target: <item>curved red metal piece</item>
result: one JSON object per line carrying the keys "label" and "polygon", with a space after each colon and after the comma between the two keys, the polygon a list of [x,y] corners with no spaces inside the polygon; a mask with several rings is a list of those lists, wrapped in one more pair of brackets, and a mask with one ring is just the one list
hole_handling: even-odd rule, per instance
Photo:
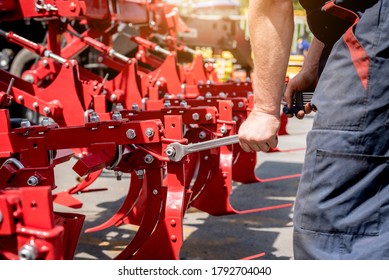
{"label": "curved red metal piece", "polygon": [[[265,207],[243,210],[237,210],[231,205],[229,200],[232,190],[232,167],[232,145],[220,147],[220,153],[210,154],[206,164],[210,171],[210,175],[205,182],[204,186],[198,194],[194,194],[195,198],[192,202],[191,205],[212,215],[219,216],[219,215],[242,214],[272,210],[281,208],[292,207],[291,203]],[[199,164],[205,164],[203,162]]]}
{"label": "curved red metal piece", "polygon": [[[83,192],[96,191],[96,189],[86,191],[85,189],[98,179],[97,178],[101,175],[101,174],[103,170],[101,169],[88,174],[80,183],[75,186],[71,188],[66,191],[67,192],[70,194],[76,194],[80,192]],[[97,189],[100,190],[106,190],[106,188],[102,189]]]}
{"label": "curved red metal piece", "polygon": [[137,203],[139,198],[142,194],[143,179],[139,179],[133,171],[131,177],[130,186],[126,197],[118,211],[109,219],[103,223],[99,225],[85,230],[86,233],[89,233],[103,230],[112,226],[117,225],[117,226],[123,223],[124,218],[127,217],[134,208]]}
{"label": "curved red metal piece", "polygon": [[[137,232],[131,241],[127,246],[115,259],[122,260],[127,259],[131,259],[135,253],[139,250],[145,246],[143,245],[154,232],[157,225],[159,221],[166,191],[162,186],[162,179],[163,171],[162,167],[157,169],[150,169],[145,172],[144,182],[147,186],[147,193],[146,206],[143,218],[139,228]],[[153,254],[153,249],[148,253]]]}

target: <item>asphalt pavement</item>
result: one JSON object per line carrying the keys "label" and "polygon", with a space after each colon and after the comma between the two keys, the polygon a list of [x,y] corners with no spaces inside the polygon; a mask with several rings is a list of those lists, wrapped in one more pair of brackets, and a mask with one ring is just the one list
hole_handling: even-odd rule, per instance
{"label": "asphalt pavement", "polygon": [[[212,216],[194,208],[189,208],[184,217],[184,240],[180,254],[180,259],[193,260],[232,260],[245,258],[265,253],[260,259],[267,260],[288,260],[293,259],[292,245],[293,207],[287,207],[274,210],[224,216]],[[313,116],[307,116],[303,120],[289,119],[287,126],[287,134],[279,137],[279,151],[270,153],[257,153],[258,158],[255,173],[260,182],[248,184],[233,183],[233,189],[230,202],[233,207],[238,210],[254,209],[290,203],[293,204],[299,180],[298,174],[289,178],[279,179],[280,176],[295,175],[301,172],[306,145],[305,138],[312,124]],[[83,207],[79,209],[73,209],[55,204],[55,210],[63,212],[74,212],[86,215],[86,219],[83,230],[100,224],[112,216],[120,206],[126,196],[129,186],[130,178],[129,174],[124,174],[122,180],[118,181],[112,171],[104,170],[102,174],[88,189],[99,190],[78,194],[73,197],[83,202]],[[95,259],[102,260],[114,258],[128,243],[137,231],[137,227],[132,225],[123,225],[119,227],[113,227],[94,233],[82,233],[74,259]],[[71,187],[77,183],[77,174],[71,169],[76,160],[72,160],[56,167],[55,172],[58,192]]]}

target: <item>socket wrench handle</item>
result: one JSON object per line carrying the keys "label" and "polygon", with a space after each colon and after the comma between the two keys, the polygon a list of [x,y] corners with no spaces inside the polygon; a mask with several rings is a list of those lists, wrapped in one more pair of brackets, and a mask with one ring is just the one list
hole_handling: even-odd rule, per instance
{"label": "socket wrench handle", "polygon": [[165,153],[170,160],[177,162],[181,160],[185,156],[190,153],[202,151],[227,145],[235,144],[239,142],[237,133],[236,135],[229,136],[215,139],[207,141],[185,145],[176,142],[169,144],[165,151]]}

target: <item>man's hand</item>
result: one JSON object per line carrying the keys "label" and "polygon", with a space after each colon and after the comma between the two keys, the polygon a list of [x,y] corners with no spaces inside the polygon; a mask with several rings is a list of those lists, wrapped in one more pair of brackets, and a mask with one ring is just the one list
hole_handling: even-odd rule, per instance
{"label": "man's hand", "polygon": [[[284,96],[284,100],[286,101],[288,108],[292,108],[293,104],[293,99],[294,93],[300,94],[304,91],[312,91],[315,87],[317,81],[317,77],[316,73],[307,72],[302,69],[294,78],[289,81],[285,90]],[[313,109],[310,103],[306,103],[303,110],[298,111],[295,115],[298,119],[304,118],[305,114],[309,114]],[[286,115],[289,117],[294,117],[291,115]]]}
{"label": "man's hand", "polygon": [[262,151],[267,152],[271,148],[273,149],[277,147],[278,143],[277,135],[280,125],[280,118],[271,114],[261,112],[253,110],[248,117],[245,122],[243,122],[239,129],[239,142],[243,150],[247,152],[254,151]]}

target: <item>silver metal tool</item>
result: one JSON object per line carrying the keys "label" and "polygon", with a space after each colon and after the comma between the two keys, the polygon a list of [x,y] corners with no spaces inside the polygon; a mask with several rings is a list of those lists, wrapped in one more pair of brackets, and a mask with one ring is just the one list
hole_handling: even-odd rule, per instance
{"label": "silver metal tool", "polygon": [[165,152],[165,153],[169,159],[176,162],[181,160],[184,156],[190,153],[197,152],[210,149],[219,147],[238,143],[238,135],[233,135],[225,137],[202,142],[185,145],[176,142],[169,144]]}

